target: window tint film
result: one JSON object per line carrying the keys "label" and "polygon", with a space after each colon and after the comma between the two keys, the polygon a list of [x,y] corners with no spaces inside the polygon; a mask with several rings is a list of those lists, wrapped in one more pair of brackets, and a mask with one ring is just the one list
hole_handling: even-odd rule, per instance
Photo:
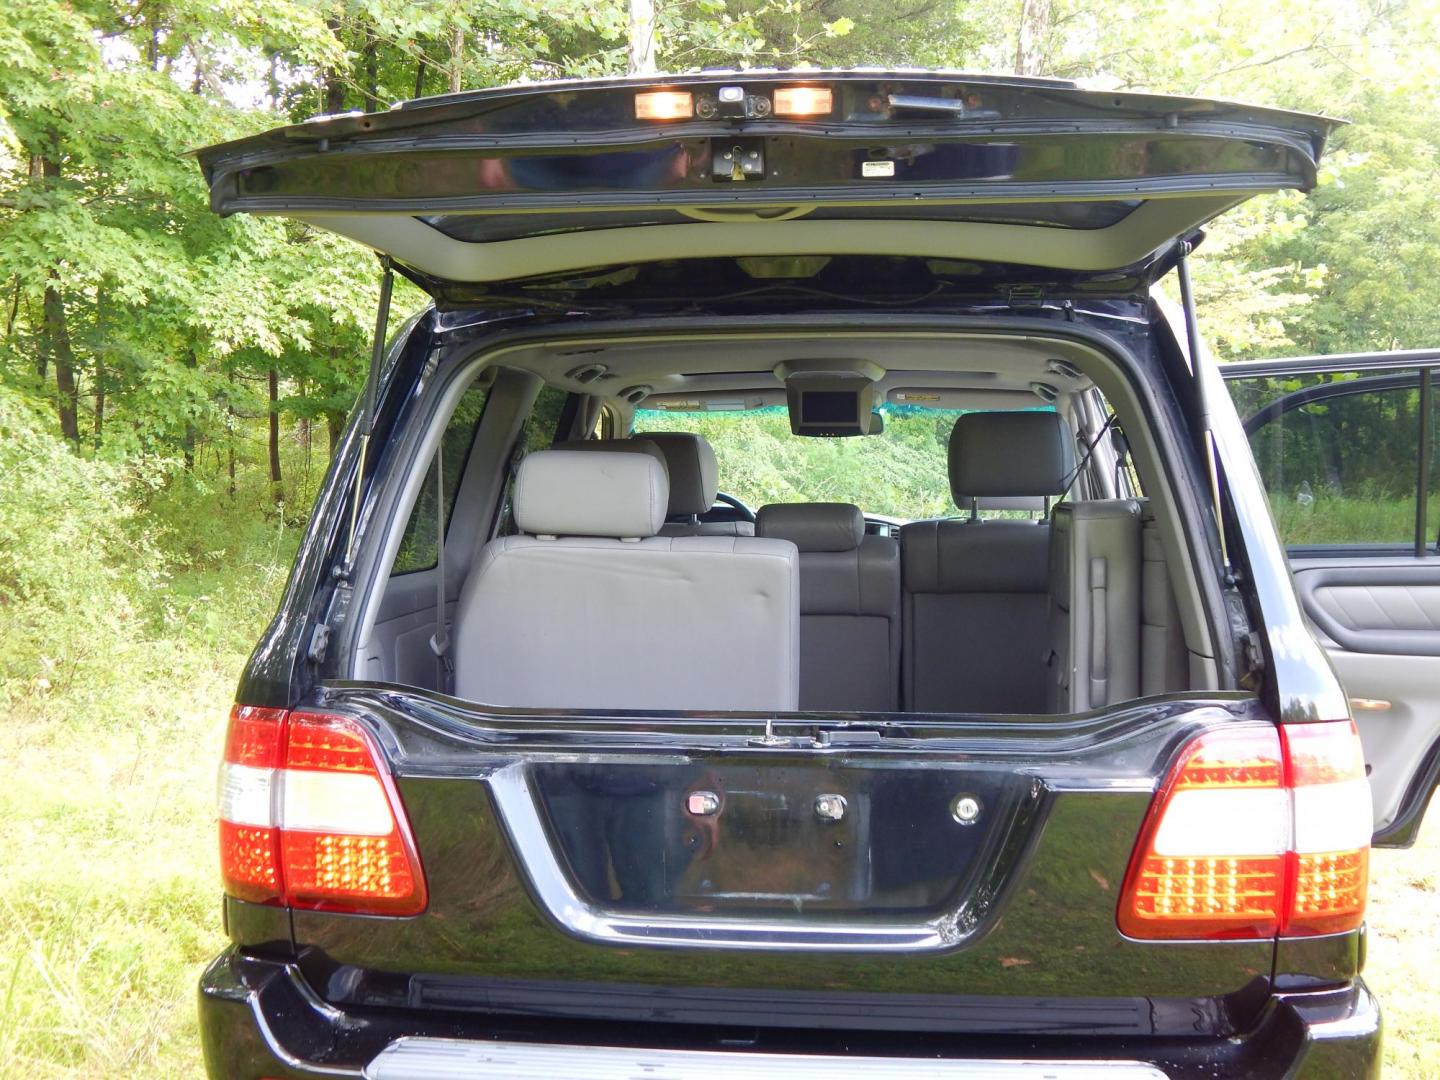
{"label": "window tint film", "polygon": [[[566,407],[569,395],[566,391],[547,385],[539,391],[523,430],[524,451],[528,453],[546,449],[553,445],[557,431]],[[497,536],[513,535],[517,530],[514,522],[511,485],[507,484],[499,518]]]}
{"label": "window tint film", "polygon": [[525,429],[525,440],[527,453],[548,448],[555,442],[555,434],[567,401],[568,395],[566,391],[547,385],[539,391]]}
{"label": "window tint film", "polygon": [[[442,440],[445,490],[444,520],[448,524],[464,469],[488,395],[488,387],[472,386],[462,396],[446,427]],[[422,487],[405,530],[392,572],[398,574],[430,569],[437,564],[436,523],[436,485],[435,462],[432,458]]]}
{"label": "window tint film", "polygon": [[1420,377],[1414,370],[1358,373],[1328,373],[1232,380],[1229,385],[1244,423],[1282,541],[1288,546],[1413,545],[1416,522],[1417,473],[1421,436]]}

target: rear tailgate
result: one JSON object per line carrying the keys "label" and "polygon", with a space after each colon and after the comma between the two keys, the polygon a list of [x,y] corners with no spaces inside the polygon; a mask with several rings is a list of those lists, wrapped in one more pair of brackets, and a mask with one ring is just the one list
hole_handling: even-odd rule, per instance
{"label": "rear tailgate", "polygon": [[1117,897],[1154,789],[1182,744],[1209,726],[1270,723],[1257,704],[1238,695],[1151,701],[1080,718],[989,721],[912,716],[881,723],[766,721],[763,717],[537,716],[478,712],[451,699],[351,684],[331,688],[315,707],[361,717],[386,749],[414,834],[430,895],[424,915],[377,924],[370,918],[296,909],[291,924],[309,976],[332,1002],[543,1016],[769,1027],[975,1032],[1220,1033],[1243,1030],[1267,996],[1274,941],[1137,942],[1116,930]]}
{"label": "rear tailgate", "polygon": [[321,118],[202,150],[198,155],[218,213],[283,214],[385,251],[427,287],[514,279],[604,265],[685,258],[807,254],[912,256],[1018,263],[1099,274],[1131,266],[1254,194],[1314,186],[1318,158],[1335,122],[1323,117],[1210,100],[1082,90],[1070,83],[951,74],[816,71],[719,73],[517,86],[408,102],[382,113]]}

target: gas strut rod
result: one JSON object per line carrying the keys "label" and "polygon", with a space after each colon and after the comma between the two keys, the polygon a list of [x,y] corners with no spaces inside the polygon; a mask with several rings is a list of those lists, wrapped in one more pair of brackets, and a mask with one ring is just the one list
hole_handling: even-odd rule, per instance
{"label": "gas strut rod", "polygon": [[1222,497],[1211,410],[1209,376],[1204,363],[1193,290],[1188,261],[1193,245],[1189,240],[1181,241],[1180,254],[1176,267],[1185,326],[1187,350],[1199,405],[1201,449],[1205,457],[1213,509],[1223,563],[1228,572],[1230,564],[1222,507]]}
{"label": "gas strut rod", "polygon": [[344,573],[347,578],[353,567],[354,549],[357,535],[364,476],[375,415],[378,389],[384,356],[390,306],[394,280],[392,259],[388,256],[381,256],[382,275],[379,301],[368,375],[362,397],[359,421],[360,437],[359,457],[355,475],[348,536],[344,562]]}

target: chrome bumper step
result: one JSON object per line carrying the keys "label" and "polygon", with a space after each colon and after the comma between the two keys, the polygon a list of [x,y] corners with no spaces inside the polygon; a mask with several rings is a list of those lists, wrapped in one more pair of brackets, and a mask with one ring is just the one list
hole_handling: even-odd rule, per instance
{"label": "chrome bumper step", "polygon": [[780,1080],[875,1080],[880,1077],[902,1080],[1167,1080],[1162,1070],[1138,1061],[1058,1061],[980,1060],[759,1053],[472,1041],[417,1037],[397,1039],[371,1061],[363,1072],[367,1080],[644,1080],[723,1080],[764,1077]]}

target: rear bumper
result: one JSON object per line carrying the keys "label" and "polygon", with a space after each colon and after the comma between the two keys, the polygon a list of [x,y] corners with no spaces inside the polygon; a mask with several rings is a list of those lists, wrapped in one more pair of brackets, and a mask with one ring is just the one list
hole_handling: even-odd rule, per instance
{"label": "rear bumper", "polygon": [[1381,1024],[1378,1006],[1360,979],[1341,989],[1273,996],[1255,1029],[1238,1038],[1033,1037],[998,1039],[907,1039],[904,1045],[866,1047],[851,1039],[827,1049],[805,1032],[793,1046],[770,1034],[764,1043],[730,1048],[714,1033],[610,1025],[580,1040],[575,1023],[556,1030],[556,1042],[503,1018],[394,1009],[334,1008],[317,995],[294,964],[248,956],[233,947],[215,960],[201,978],[199,1004],[202,1039],[208,1075],[237,1080],[347,1078],[370,1080],[580,1076],[602,1080],[635,1076],[641,1063],[655,1080],[758,1075],[835,1080],[883,1076],[921,1080],[1026,1080],[1033,1076],[1078,1080],[1109,1075],[1125,1080],[1243,1075],[1250,1077],[1374,1077],[1379,1075]]}

